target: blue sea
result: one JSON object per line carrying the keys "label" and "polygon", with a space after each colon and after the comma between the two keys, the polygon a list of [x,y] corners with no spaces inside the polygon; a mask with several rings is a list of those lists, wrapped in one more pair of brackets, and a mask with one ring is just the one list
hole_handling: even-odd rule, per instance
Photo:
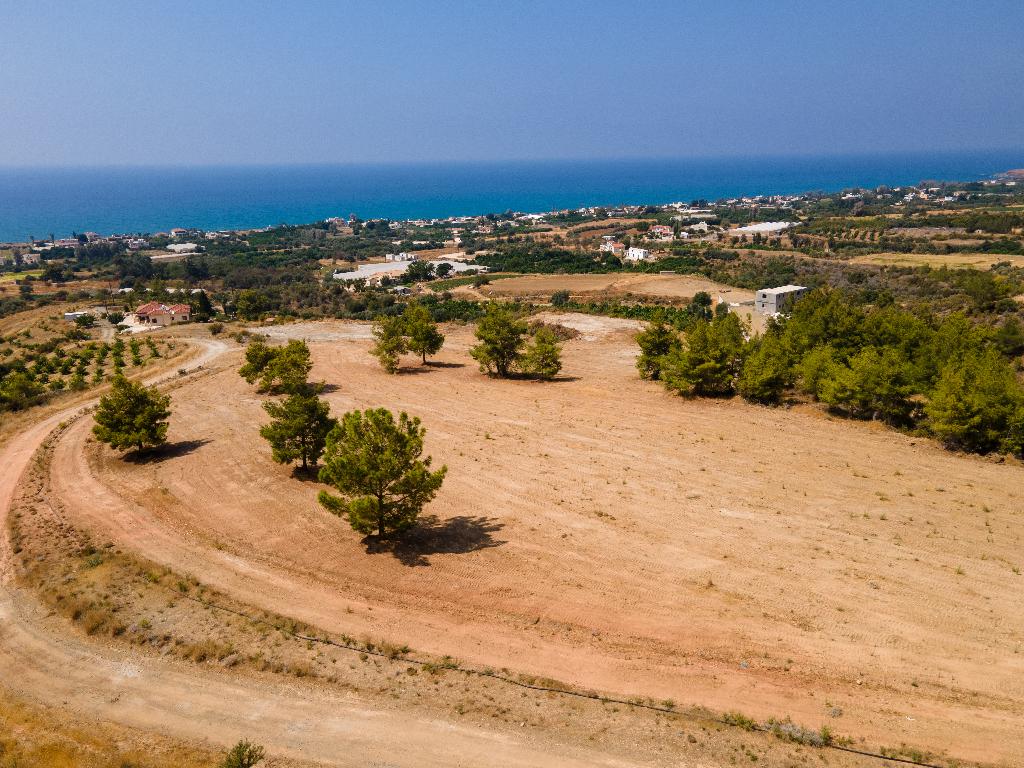
{"label": "blue sea", "polygon": [[251,228],[284,223],[298,224],[353,213],[362,218],[430,218],[514,210],[530,212],[594,205],[653,204],[758,194],[792,194],[815,190],[836,191],[853,186],[906,185],[925,180],[978,180],[1024,164],[1023,150],[948,154],[900,154],[833,157],[559,161],[480,163],[227,167],[0,169],[0,241],[17,241],[91,231],[103,234],[166,231],[176,226],[209,230]]}

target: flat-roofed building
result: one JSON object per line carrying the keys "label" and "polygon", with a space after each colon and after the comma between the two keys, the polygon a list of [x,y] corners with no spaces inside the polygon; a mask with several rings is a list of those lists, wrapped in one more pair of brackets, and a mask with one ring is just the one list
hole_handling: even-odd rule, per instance
{"label": "flat-roofed building", "polygon": [[755,297],[755,311],[761,314],[773,315],[790,312],[796,301],[809,291],[808,287],[793,285],[786,285],[774,288],[766,288],[758,290]]}

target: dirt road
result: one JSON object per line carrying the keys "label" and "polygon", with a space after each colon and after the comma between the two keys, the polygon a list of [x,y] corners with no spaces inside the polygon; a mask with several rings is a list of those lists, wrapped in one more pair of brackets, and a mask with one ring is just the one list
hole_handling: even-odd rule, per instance
{"label": "dirt road", "polygon": [[89,447],[85,425],[73,426],[56,447],[54,484],[75,523],[239,598],[336,632],[387,640],[482,665],[511,668],[598,690],[744,711],[759,718],[791,716],[878,744],[908,743],[977,760],[1024,761],[1018,726],[1024,714],[1024,623],[1019,608],[1021,467],[948,454],[936,445],[871,425],[832,420],[814,409],[766,409],[735,402],[682,401],[635,377],[631,324],[586,318],[587,332],[566,346],[565,379],[550,384],[486,379],[467,361],[468,329],[452,328],[439,366],[387,377],[367,353],[368,342],[347,323],[280,326],[277,333],[313,338],[314,376],[338,387],[327,395],[336,414],[355,407],[384,405],[418,414],[429,428],[428,449],[451,470],[418,547],[377,555],[315,502],[317,484],[298,481],[273,463],[254,435],[263,415],[260,398],[229,369],[175,392],[172,437],[195,448],[158,464],[127,465]]}
{"label": "dirt road", "polygon": [[[112,722],[190,741],[197,739],[227,745],[241,738],[258,738],[272,747],[272,753],[339,766],[492,766],[498,754],[504,766],[621,766],[642,765],[536,738],[516,739],[505,734],[382,710],[354,696],[327,693],[293,685],[240,681],[219,673],[197,674],[195,669],[88,644],[65,632],[39,609],[39,605],[12,584],[12,555],[5,522],[17,483],[37,448],[57,425],[74,417],[91,404],[86,404],[55,414],[11,439],[0,452],[0,524],[4,533],[0,546],[0,681],[14,694],[69,709],[78,716]],[[188,364],[188,371],[209,365],[229,348],[221,341],[200,341],[202,353]]]}

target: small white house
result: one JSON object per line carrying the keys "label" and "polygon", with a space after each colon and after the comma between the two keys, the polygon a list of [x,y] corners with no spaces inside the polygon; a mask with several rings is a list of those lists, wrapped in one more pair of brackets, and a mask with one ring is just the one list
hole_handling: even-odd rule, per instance
{"label": "small white house", "polygon": [[635,262],[645,262],[651,260],[651,255],[649,250],[637,247],[630,247],[626,250],[625,259],[626,261]]}

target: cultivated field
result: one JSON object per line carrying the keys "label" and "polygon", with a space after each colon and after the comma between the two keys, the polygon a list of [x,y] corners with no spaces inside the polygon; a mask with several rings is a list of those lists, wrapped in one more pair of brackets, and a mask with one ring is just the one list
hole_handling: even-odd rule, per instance
{"label": "cultivated field", "polygon": [[[449,467],[448,479],[411,544],[371,552],[346,523],[324,512],[315,501],[319,487],[274,464],[256,429],[265,419],[260,397],[236,374],[239,353],[230,353],[230,366],[173,390],[171,441],[182,447],[160,462],[126,463],[90,441],[88,419],[72,424],[53,448],[52,490],[71,524],[248,603],[300,619],[324,630],[389,641],[477,665],[525,672],[604,692],[733,710],[761,719],[790,716],[809,727],[827,726],[868,746],[900,744],[1006,766],[1024,763],[1024,681],[1021,523],[1024,468],[953,455],[930,443],[869,425],[832,420],[814,408],[768,409],[730,401],[684,401],[637,377],[633,367],[635,322],[568,316],[584,333],[566,345],[564,377],[553,383],[490,380],[479,373],[466,353],[471,329],[454,325],[436,366],[387,377],[369,355],[366,325],[327,322],[273,327],[272,334],[309,339],[315,365],[312,376],[331,385],[326,395],[334,412],[379,405],[420,415],[428,429],[428,451]],[[533,277],[500,281],[487,289],[602,291],[625,278],[609,275]],[[692,277],[629,276],[629,292],[703,290]]]}

